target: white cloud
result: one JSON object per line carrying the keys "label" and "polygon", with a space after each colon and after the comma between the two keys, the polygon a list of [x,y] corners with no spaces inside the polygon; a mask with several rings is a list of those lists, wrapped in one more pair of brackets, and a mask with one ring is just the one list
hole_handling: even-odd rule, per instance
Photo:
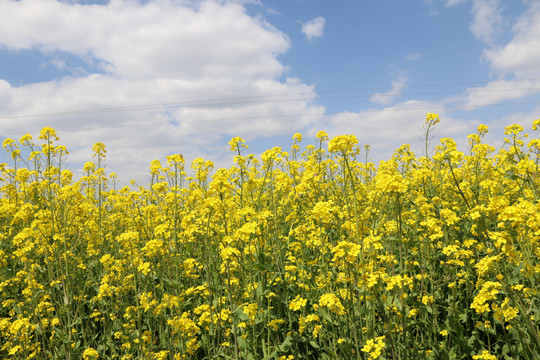
{"label": "white cloud", "polygon": [[505,46],[487,48],[483,54],[483,58],[488,62],[493,73],[498,79],[512,76],[513,80],[497,80],[481,87],[468,88],[464,95],[459,98],[469,110],[480,105],[487,106],[509,100],[516,100],[540,93],[540,64],[537,60],[540,56],[540,3],[535,3],[517,20],[512,29],[513,36]]}
{"label": "white cloud", "polygon": [[324,32],[325,22],[325,18],[323,17],[318,17],[314,19],[313,19],[302,24],[302,33],[304,33],[309,41],[312,41],[313,39],[322,37]]}
{"label": "white cloud", "polygon": [[467,134],[473,132],[478,123],[465,121],[449,117],[445,111],[441,110],[442,104],[428,101],[410,100],[386,108],[382,110],[366,110],[358,112],[344,112],[331,117],[327,125],[329,137],[341,134],[356,134],[360,145],[370,144],[372,159],[375,163],[381,160],[387,160],[397,148],[404,144],[410,144],[413,151],[419,156],[423,155],[422,129],[428,112],[435,112],[440,115],[441,121],[436,127],[434,134],[435,138],[431,145],[431,149],[438,143],[437,139],[445,137],[461,138],[465,139]]}
{"label": "white cloud", "polygon": [[523,14],[512,28],[513,36],[509,43],[504,46],[488,49],[484,51],[484,57],[489,61],[492,68],[499,76],[503,76],[512,74],[519,78],[536,77],[540,77],[540,63],[538,60],[540,57],[540,3],[537,2],[532,4],[528,11]]}
{"label": "white cloud", "polygon": [[472,9],[473,15],[473,20],[471,24],[471,30],[477,39],[490,45],[493,43],[494,39],[502,30],[501,28],[503,20],[500,0],[473,0],[473,5]]}
{"label": "white cloud", "polygon": [[392,88],[386,92],[373,94],[370,99],[371,102],[377,104],[387,106],[394,102],[394,101],[401,93],[409,78],[403,75],[398,75],[396,79],[392,81]]}
{"label": "white cloud", "polygon": [[[394,151],[404,144],[409,144],[412,151],[418,156],[423,156],[425,152],[424,147],[423,126],[428,112],[439,113],[440,121],[433,130],[433,138],[429,144],[431,155],[442,138],[453,138],[461,151],[468,151],[467,135],[476,133],[477,127],[482,123],[488,125],[489,131],[484,142],[493,146],[497,149],[503,146],[504,127],[514,124],[521,124],[528,131],[533,120],[538,118],[539,107],[528,113],[518,112],[485,121],[472,117],[464,119],[452,116],[444,107],[444,102],[436,102],[412,100],[388,107],[382,110],[366,110],[358,112],[344,112],[330,117],[326,124],[327,133],[331,137],[342,134],[356,134],[360,145],[370,145],[370,161],[377,163],[382,160],[388,160]],[[360,156],[364,156],[363,152]]]}
{"label": "white cloud", "polygon": [[492,82],[482,87],[467,88],[463,96],[465,109],[471,109],[488,106],[509,100],[517,100],[540,92],[540,80],[534,80],[512,81],[514,80],[504,81],[501,80]]}
{"label": "white cloud", "polygon": [[420,53],[413,53],[411,52],[405,56],[405,61],[409,62],[412,61],[416,60],[422,57]]}
{"label": "white cloud", "polygon": [[66,68],[66,64],[65,61],[57,58],[54,58],[48,62],[57,68],[60,69],[64,69]]}
{"label": "white cloud", "polygon": [[[456,97],[449,97],[439,102],[413,100],[392,104],[391,98],[400,93],[399,88],[405,85],[407,80],[397,77],[392,83],[392,89],[387,92],[375,94],[370,101],[387,106],[383,109],[372,109],[356,112],[344,112],[330,117],[326,124],[326,130],[330,136],[347,133],[357,134],[360,144],[369,144],[375,161],[387,159],[395,148],[402,144],[410,144],[418,155],[422,155],[422,144],[421,135],[426,113],[433,112],[440,114],[441,121],[435,128],[435,138],[432,144],[432,149],[438,142],[438,138],[451,137],[457,141],[460,149],[467,149],[467,135],[475,132],[479,123],[486,123],[490,129],[485,142],[501,147],[505,127],[514,123],[518,123],[530,128],[530,122],[538,117],[539,105],[531,112],[517,112],[483,121],[472,116],[466,119],[451,116],[452,105],[469,110],[476,109],[478,105],[483,104],[487,106],[507,100],[516,100],[540,93],[540,80],[532,79],[540,77],[540,63],[536,61],[540,56],[540,3],[532,2],[530,8],[517,22],[513,28],[513,38],[503,47],[492,47],[484,52],[484,56],[491,68],[494,76],[500,79],[506,76],[513,76],[516,80],[497,80],[482,86],[469,88],[462,94]],[[475,1],[476,35],[490,45],[504,22],[498,2]],[[485,17],[491,12],[494,17],[490,23]]]}
{"label": "white cloud", "polygon": [[277,10],[273,8],[269,7],[267,7],[266,10],[266,12],[272,15],[281,15],[281,13]]}
{"label": "white cloud", "polygon": [[[106,74],[89,74],[15,87],[0,79],[0,126],[6,135],[16,137],[31,131],[35,137],[42,127],[51,126],[59,130],[62,143],[70,150],[69,161],[76,165],[89,160],[92,144],[100,140],[108,146],[108,170],[117,172],[126,182],[132,177],[144,182],[149,162],[179,151],[188,161],[199,156],[215,160],[215,154],[224,152],[229,157],[224,143],[233,136],[243,136],[247,140],[299,131],[318,116],[308,115],[324,112],[324,108],[311,105],[315,95],[313,87],[293,78],[281,80],[288,69],[276,58],[290,48],[290,42],[287,36],[258,17],[249,16],[241,1],[208,0],[198,1],[155,0],[144,4],[130,0],[111,0],[107,5],[82,5],[50,0],[24,0],[20,1],[0,1],[0,45],[13,50],[37,50],[46,55],[59,51],[78,56],[84,61],[103,65]],[[36,115],[24,117],[12,117],[21,114]],[[288,116],[291,114],[309,114],[305,116]],[[110,109],[93,113],[93,109]]]}
{"label": "white cloud", "polygon": [[446,7],[451,7],[465,2],[468,0],[447,0]]}
{"label": "white cloud", "polygon": [[37,47],[43,50],[60,50],[80,55],[91,54],[105,62],[107,71],[116,75],[132,78],[173,77],[197,79],[206,76],[222,75],[224,67],[232,77],[245,72],[258,76],[280,76],[286,69],[274,56],[285,52],[290,46],[288,38],[276,29],[261,21],[247,15],[244,8],[239,4],[227,2],[223,4],[215,1],[202,1],[197,7],[179,6],[176,2],[160,0],[144,4],[126,0],[111,1],[108,5],[71,5],[52,0],[29,0],[18,2],[10,1],[1,3],[3,8],[0,17],[0,40],[5,46],[16,50]]}

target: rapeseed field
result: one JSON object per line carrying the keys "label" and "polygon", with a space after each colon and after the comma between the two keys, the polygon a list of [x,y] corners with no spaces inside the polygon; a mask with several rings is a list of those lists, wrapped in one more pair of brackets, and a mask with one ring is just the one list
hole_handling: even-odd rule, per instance
{"label": "rapeseed field", "polygon": [[[432,150],[428,140],[440,117],[428,113],[424,129],[425,153],[419,157],[406,144],[377,166],[369,161],[369,146],[361,146],[352,134],[330,138],[321,130],[315,146],[302,147],[302,135],[294,134],[292,149],[271,148],[258,157],[248,154],[247,144],[238,136],[229,141],[236,166],[215,170],[212,162],[197,158],[187,170],[182,155],[170,155],[163,164],[156,160],[149,165],[150,185],[119,187],[116,175],[105,171],[106,149],[103,143],[94,144],[92,160],[84,165],[84,176],[78,181],[64,165],[68,153],[52,128],[43,128],[36,144],[30,135],[3,141],[13,163],[0,165],[0,358],[7,359],[371,359],[540,359],[540,327],[540,139],[529,140],[521,125],[507,126],[501,150],[482,142],[488,128],[482,124],[468,139],[468,148],[460,151],[453,139],[445,138]],[[540,124],[540,119],[532,122],[533,134]]]}

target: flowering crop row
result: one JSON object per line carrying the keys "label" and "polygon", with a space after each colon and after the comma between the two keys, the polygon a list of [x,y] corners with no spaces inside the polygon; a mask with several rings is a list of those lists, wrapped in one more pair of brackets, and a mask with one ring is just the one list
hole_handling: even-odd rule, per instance
{"label": "flowering crop row", "polygon": [[115,174],[105,173],[106,148],[97,142],[92,160],[84,165],[84,176],[77,182],[64,166],[67,153],[52,128],[43,128],[37,145],[29,135],[2,143],[14,162],[0,165],[0,357],[8,359],[367,359],[539,359],[540,203],[540,139],[529,140],[519,125],[506,127],[505,145],[498,151],[481,141],[488,128],[482,125],[468,139],[469,149],[462,153],[451,138],[442,139],[431,157],[427,142],[439,116],[428,113],[425,127],[426,147],[424,156],[416,156],[407,145],[397,149],[392,157],[376,166],[367,161],[369,147],[359,148],[356,137],[347,135],[331,139],[322,131],[317,134],[317,145],[300,150],[302,135],[295,134],[290,152],[273,147],[259,158],[246,154],[247,146],[240,137],[230,140],[236,166],[214,171],[212,162],[197,158],[191,165],[193,176],[187,178],[182,155],[169,156],[164,167],[158,160],[150,164],[150,185],[118,188]]}

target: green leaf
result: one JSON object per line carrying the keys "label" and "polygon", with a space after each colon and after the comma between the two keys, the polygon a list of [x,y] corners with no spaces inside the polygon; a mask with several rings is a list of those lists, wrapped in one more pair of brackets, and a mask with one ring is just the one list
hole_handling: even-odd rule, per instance
{"label": "green leaf", "polygon": [[293,336],[289,335],[284,339],[283,344],[279,345],[279,350],[282,352],[286,352],[291,348],[292,344],[292,337]]}
{"label": "green leaf", "polygon": [[468,340],[467,344],[471,347],[476,347],[474,346],[478,341],[476,337],[476,335],[472,335]]}
{"label": "green leaf", "polygon": [[454,347],[452,347],[448,353],[448,357],[450,360],[458,358],[457,357],[457,355]]}
{"label": "green leaf", "polygon": [[237,341],[239,348],[246,348],[247,344],[246,340],[244,338],[240,337],[239,338],[238,336]]}

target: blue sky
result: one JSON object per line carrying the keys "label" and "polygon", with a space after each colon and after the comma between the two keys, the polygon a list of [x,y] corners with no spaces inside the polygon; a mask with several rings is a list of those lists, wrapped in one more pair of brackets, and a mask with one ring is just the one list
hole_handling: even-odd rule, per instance
{"label": "blue sky", "polygon": [[[73,0],[0,0],[0,140],[19,137],[28,132],[35,136],[44,125],[56,128],[64,145],[70,150],[69,165],[76,173],[91,156],[91,146],[101,140],[108,148],[107,170],[116,172],[125,183],[133,178],[144,184],[150,161],[181,152],[188,161],[200,157],[214,161],[217,166],[230,166],[232,157],[226,142],[233,136],[244,136],[255,155],[274,145],[289,149],[294,132],[302,132],[307,144],[320,129],[332,135],[356,134],[361,144],[371,144],[373,162],[388,158],[404,142],[421,151],[421,128],[427,112],[437,112],[441,117],[435,137],[452,137],[462,144],[481,122],[491,127],[488,139],[498,146],[505,126],[517,122],[529,128],[532,121],[540,117],[540,3],[529,0],[380,0],[376,1],[278,0],[145,0],[77,1]],[[3,152],[0,162],[9,162]]]}

